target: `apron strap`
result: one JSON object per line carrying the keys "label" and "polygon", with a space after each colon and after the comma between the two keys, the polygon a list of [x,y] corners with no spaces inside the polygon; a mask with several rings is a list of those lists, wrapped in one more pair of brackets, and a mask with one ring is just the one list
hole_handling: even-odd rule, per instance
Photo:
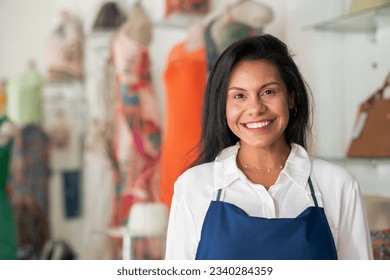
{"label": "apron strap", "polygon": [[314,188],[310,177],[309,175],[308,181],[310,189],[311,195],[313,199],[313,201],[315,205],[315,207],[318,207],[318,203],[314,193]]}
{"label": "apron strap", "polygon": [[220,201],[222,190],[223,189],[219,189],[217,194],[216,201]]}

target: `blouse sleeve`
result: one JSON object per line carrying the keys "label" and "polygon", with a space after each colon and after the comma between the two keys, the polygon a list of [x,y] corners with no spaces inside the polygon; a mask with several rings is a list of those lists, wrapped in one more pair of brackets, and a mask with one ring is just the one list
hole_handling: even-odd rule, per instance
{"label": "blouse sleeve", "polygon": [[195,240],[195,229],[193,216],[182,192],[180,184],[176,181],[175,186],[175,192],[173,196],[170,212],[166,244],[166,252],[165,259],[193,260],[195,258],[197,246]]}
{"label": "blouse sleeve", "polygon": [[362,197],[357,181],[353,180],[352,185],[352,190],[348,202],[343,210],[342,217],[338,232],[338,259],[355,260],[372,260],[373,258],[372,248],[370,234]]}

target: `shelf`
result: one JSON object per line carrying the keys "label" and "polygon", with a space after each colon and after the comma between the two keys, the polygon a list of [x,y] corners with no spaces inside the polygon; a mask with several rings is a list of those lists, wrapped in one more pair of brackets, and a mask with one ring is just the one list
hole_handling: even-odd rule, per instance
{"label": "shelf", "polygon": [[340,157],[328,157],[318,156],[318,158],[323,159],[323,160],[344,165],[344,164],[363,165],[367,165],[375,167],[379,165],[390,165],[390,158],[370,158]]}
{"label": "shelf", "polygon": [[390,26],[390,4],[386,4],[375,8],[366,10],[342,16],[326,21],[322,22],[310,27],[318,31],[324,31],[344,33],[363,33],[374,34],[380,27]]}

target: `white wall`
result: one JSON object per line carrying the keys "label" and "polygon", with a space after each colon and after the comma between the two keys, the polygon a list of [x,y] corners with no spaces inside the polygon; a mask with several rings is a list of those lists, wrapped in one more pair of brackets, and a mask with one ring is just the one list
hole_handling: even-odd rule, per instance
{"label": "white wall", "polygon": [[349,13],[350,1],[329,0],[325,1],[315,0],[295,0],[293,1],[285,1],[285,39],[295,54],[301,70],[312,90],[315,104],[315,116],[313,152],[322,157],[333,161],[348,168],[359,181],[364,193],[390,196],[390,180],[388,176],[390,172],[390,160],[375,162],[359,160],[347,161],[343,159],[348,146],[359,104],[383,84],[385,78],[390,71],[390,25],[382,28],[373,37],[367,34],[320,32],[308,27]]}
{"label": "white wall", "polygon": [[[275,19],[265,30],[279,37],[287,43],[295,54],[295,58],[312,90],[315,103],[315,120],[313,153],[326,158],[342,158],[346,150],[359,103],[381,85],[390,68],[390,27],[382,28],[377,34],[377,39],[374,43],[368,35],[318,32],[306,27],[348,13],[350,1],[346,0],[262,0],[274,9]],[[48,36],[59,20],[59,11],[65,7],[83,19],[85,32],[89,34],[90,27],[101,1],[97,0],[0,0],[0,79],[14,77],[24,71],[27,60],[34,59],[43,74],[45,70],[45,44]],[[150,48],[154,82],[163,114],[165,114],[165,95],[162,77],[168,53],[173,45],[186,38],[187,31],[185,27],[174,27],[156,23]],[[390,161],[373,164],[363,161],[349,162],[337,159],[337,163],[347,166],[360,181],[364,193],[375,193],[390,196],[390,185],[388,177],[390,173]],[[51,213],[58,234],[69,235],[74,245],[79,246],[77,228],[83,222],[82,218],[72,224],[61,217],[60,191],[53,189],[52,198],[55,208]],[[164,4],[163,0],[143,0],[143,4],[154,22],[160,22],[163,18]],[[212,11],[222,10],[226,4],[235,0],[211,0]],[[131,5],[136,1],[128,0],[120,1],[125,8]]]}

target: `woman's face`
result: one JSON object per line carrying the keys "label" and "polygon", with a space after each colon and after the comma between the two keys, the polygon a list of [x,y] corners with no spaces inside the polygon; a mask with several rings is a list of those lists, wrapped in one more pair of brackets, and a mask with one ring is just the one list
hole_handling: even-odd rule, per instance
{"label": "woman's face", "polygon": [[271,148],[275,146],[286,144],[284,133],[289,120],[289,109],[293,107],[289,99],[287,89],[280,75],[278,68],[273,64],[264,60],[257,60],[255,61],[243,61],[236,65],[232,72],[228,87],[226,106],[226,114],[228,126],[231,130],[241,141],[241,149],[247,145],[256,148]]}

